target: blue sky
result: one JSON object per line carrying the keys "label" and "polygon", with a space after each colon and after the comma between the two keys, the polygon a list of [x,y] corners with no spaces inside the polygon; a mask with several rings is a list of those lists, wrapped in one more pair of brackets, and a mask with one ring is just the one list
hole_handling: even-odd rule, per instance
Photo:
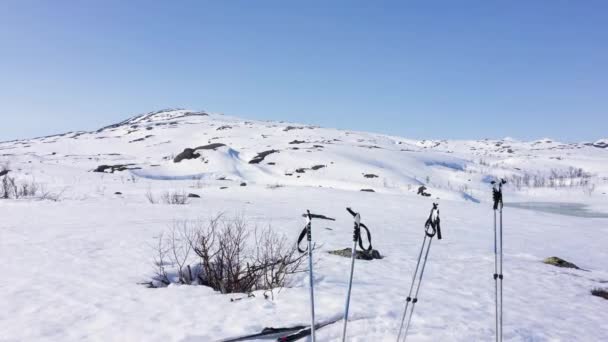
{"label": "blue sky", "polygon": [[593,140],[608,136],[608,1],[164,1],[49,1],[7,0],[0,2],[0,140],[98,128],[136,114],[169,107],[182,107],[226,113],[246,118],[293,121],[340,128],[381,132],[415,138],[495,138],[508,136],[521,139],[533,139],[547,136],[565,141]]}

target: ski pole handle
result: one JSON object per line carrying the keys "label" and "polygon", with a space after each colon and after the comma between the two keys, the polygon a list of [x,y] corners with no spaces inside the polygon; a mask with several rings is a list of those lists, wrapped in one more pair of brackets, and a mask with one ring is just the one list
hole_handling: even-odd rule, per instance
{"label": "ski pole handle", "polygon": [[347,211],[354,217],[357,215],[351,208],[346,208]]}
{"label": "ski pole handle", "polygon": [[309,210],[307,210],[307,217],[308,221],[307,228],[307,240],[310,241],[311,241],[312,232],[311,225],[311,221],[312,219],[311,214]]}
{"label": "ski pole handle", "polygon": [[307,213],[303,215],[306,219],[306,224],[304,228],[302,230],[298,238],[297,243],[297,248],[300,253],[304,253],[308,250],[300,248],[300,245],[306,235],[307,241],[311,242],[311,236],[312,234],[311,229],[311,225],[312,215],[311,215],[309,210],[307,210]]}

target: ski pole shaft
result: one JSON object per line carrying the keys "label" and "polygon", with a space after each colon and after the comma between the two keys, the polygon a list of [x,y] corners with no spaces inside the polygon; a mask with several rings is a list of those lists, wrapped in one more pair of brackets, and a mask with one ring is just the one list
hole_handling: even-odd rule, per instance
{"label": "ski pole shaft", "polygon": [[430,250],[432,241],[432,238],[430,238],[429,241],[426,251],[418,281],[417,287],[412,301],[412,305],[410,310],[410,314],[405,327],[404,336],[404,341],[406,340],[410,325],[416,302],[417,304],[417,298],[420,288],[426,264]]}
{"label": "ski pole shaft", "polygon": [[426,242],[427,238],[427,235],[425,234],[421,248],[418,256],[414,274],[413,275],[411,284],[407,299],[406,298],[406,303],[401,321],[400,327],[397,339],[397,342],[401,341],[401,335],[405,320],[407,314],[407,310],[410,302],[412,299],[411,297],[415,282],[420,263]]}
{"label": "ski pole shaft", "polygon": [[[310,328],[312,341],[315,342],[316,338],[315,333],[315,316],[314,293],[314,284],[313,261],[313,256],[312,249],[313,251],[312,240],[312,230],[311,215],[308,209],[306,219],[307,217],[306,233],[308,245],[308,255],[309,277],[310,296],[311,316],[311,323]],[[301,234],[300,238],[303,236]]]}
{"label": "ski pole shaft", "polygon": [[495,271],[493,276],[495,281],[495,326],[496,342],[499,342],[499,328],[498,321],[499,323],[498,312],[498,254],[497,247],[498,243],[497,238],[497,227],[496,208],[494,211],[494,244],[495,266]]}
{"label": "ski pole shaft", "polygon": [[500,320],[499,327],[500,325],[500,341],[502,342],[503,338],[503,223],[502,208],[502,204],[499,212],[500,222],[500,255],[499,272],[500,294],[500,310],[499,314]]}
{"label": "ski pole shaft", "polygon": [[309,274],[310,294],[311,316],[311,337],[313,342],[315,342],[315,315],[314,292],[314,279],[313,272],[312,249],[312,244],[310,238],[308,241],[308,248],[309,270]]}
{"label": "ski pole shaft", "polygon": [[354,240],[351,255],[351,264],[349,282],[346,301],[345,308],[344,320],[342,338],[342,342],[346,342],[346,336],[348,320],[349,308],[350,298],[351,294],[352,284],[356,254],[356,247],[357,239]]}

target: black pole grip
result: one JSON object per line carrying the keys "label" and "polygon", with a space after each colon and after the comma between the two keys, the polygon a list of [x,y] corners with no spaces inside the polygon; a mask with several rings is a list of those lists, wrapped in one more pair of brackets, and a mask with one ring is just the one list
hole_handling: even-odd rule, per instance
{"label": "black pole grip", "polygon": [[356,215],[356,213],[350,208],[346,208],[346,209],[354,218]]}

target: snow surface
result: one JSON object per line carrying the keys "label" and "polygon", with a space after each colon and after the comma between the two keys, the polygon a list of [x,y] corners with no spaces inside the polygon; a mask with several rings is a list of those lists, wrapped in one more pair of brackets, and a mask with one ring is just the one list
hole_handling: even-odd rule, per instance
{"label": "snow surface", "polygon": [[[394,341],[424,230],[423,225],[434,201],[439,201],[444,239],[433,243],[408,341],[491,341],[494,337],[494,262],[490,178],[580,168],[590,174],[589,185],[559,188],[521,188],[505,185],[505,202],[570,202],[584,204],[597,211],[608,212],[608,150],[588,143],[567,144],[545,139],[526,143],[512,139],[471,141],[415,140],[372,133],[344,131],[291,123],[250,121],[221,115],[183,110],[168,110],[145,114],[99,130],[0,143],[0,164],[9,162],[10,175],[22,180],[35,180],[62,198],[57,202],[32,199],[0,200],[0,341],[212,341],[258,331],[267,326],[284,326],[309,323],[307,275],[300,274],[270,302],[261,295],[231,303],[240,294],[223,295],[203,286],[173,286],[154,290],[138,284],[152,277],[155,239],[175,220],[205,218],[220,212],[240,213],[262,226],[269,225],[295,239],[303,224],[301,214],[306,210],[337,218],[335,222],[313,220],[313,239],[321,245],[316,255],[315,278],[316,310],[319,321],[342,315],[350,260],[325,253],[330,250],[351,246],[352,218],[344,209],[348,206],[361,213],[362,221],[372,230],[374,246],[386,257],[382,260],[356,262],[350,312],[349,341]],[[592,288],[608,287],[608,219],[559,215],[505,207],[504,314],[505,341],[608,341],[608,300],[589,295]],[[166,190],[193,192],[202,196],[183,206],[148,203],[145,194],[149,191],[157,195]],[[215,150],[198,150],[200,158],[173,163],[173,158],[183,150],[213,143],[226,144]],[[555,255],[575,263],[584,270],[567,270],[543,264],[540,260]],[[318,341],[340,341],[341,323],[318,330]],[[141,169],[111,173],[91,172],[97,165],[130,164]],[[249,163],[258,153],[278,149],[258,164]],[[422,183],[433,196],[423,197],[415,194]]]}

